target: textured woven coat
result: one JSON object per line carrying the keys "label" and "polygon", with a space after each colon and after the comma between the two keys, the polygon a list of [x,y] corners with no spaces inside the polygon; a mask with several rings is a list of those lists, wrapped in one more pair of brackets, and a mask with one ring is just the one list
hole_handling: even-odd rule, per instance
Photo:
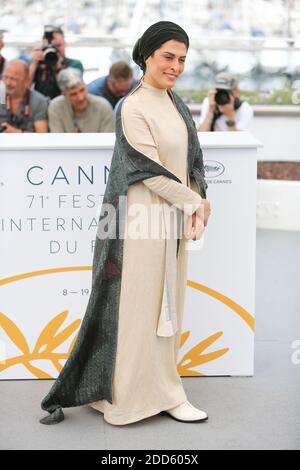
{"label": "textured woven coat", "polygon": [[[92,281],[91,292],[86,311],[74,346],[65,364],[46,397],[42,400],[41,408],[51,413],[39,421],[43,424],[56,424],[64,419],[63,408],[78,406],[105,399],[112,404],[112,386],[117,344],[119,304],[120,296],[124,238],[117,235],[123,233],[119,215],[123,211],[121,195],[126,197],[129,185],[156,176],[163,175],[181,183],[180,179],[166,168],[132,147],[127,140],[123,132],[121,120],[122,101],[116,112],[116,139],[108,178],[100,215],[93,259]],[[168,91],[173,97],[177,108],[186,123],[188,134],[188,168],[190,179],[194,178],[197,184],[200,195],[205,199],[207,186],[204,177],[203,157],[198,138],[196,127],[189,109],[178,95],[169,89]],[[107,233],[105,238],[99,236],[99,229],[107,215],[105,204],[112,204],[115,210],[115,216],[110,218],[106,229]],[[180,240],[178,238],[177,247],[177,254]]]}

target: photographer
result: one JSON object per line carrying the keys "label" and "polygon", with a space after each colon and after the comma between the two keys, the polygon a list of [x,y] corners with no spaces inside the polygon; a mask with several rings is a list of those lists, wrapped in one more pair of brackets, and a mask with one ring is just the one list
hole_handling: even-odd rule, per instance
{"label": "photographer", "polygon": [[65,43],[64,34],[61,28],[50,26],[45,26],[42,46],[36,46],[34,49],[32,62],[30,65],[30,84],[34,83],[34,89],[46,96],[52,99],[61,94],[56,78],[59,71],[65,68],[70,67],[78,69],[82,74],[84,70],[81,62],[77,60],[68,58],[65,55]]}
{"label": "photographer", "polygon": [[215,81],[214,88],[209,90],[208,95],[203,101],[198,131],[235,131],[250,130],[253,122],[253,111],[249,103],[240,100],[239,96],[240,92],[237,79],[230,73],[224,72],[217,75]]}
{"label": "photographer", "polygon": [[0,132],[10,133],[33,132],[48,132],[47,112],[48,100],[42,95],[36,91],[28,89],[28,80],[29,72],[27,63],[21,60],[13,60],[6,62],[2,78],[4,87],[2,87],[3,99],[0,100]]}

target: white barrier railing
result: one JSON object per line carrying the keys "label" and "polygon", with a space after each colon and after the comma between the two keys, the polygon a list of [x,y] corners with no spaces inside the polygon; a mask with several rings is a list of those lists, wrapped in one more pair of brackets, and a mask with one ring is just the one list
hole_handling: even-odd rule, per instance
{"label": "white barrier railing", "polygon": [[[91,268],[98,210],[105,188],[114,142],[114,134],[2,134],[0,141],[0,257],[1,261],[0,298],[0,379],[49,378],[56,376],[72,345],[74,331],[69,331],[71,325],[78,325],[85,311],[91,284]],[[203,250],[189,252],[187,290],[183,328],[182,346],[179,355],[179,371],[182,376],[213,375],[252,375],[254,370],[255,276],[256,244],[256,182],[258,141],[248,132],[233,133],[202,133],[200,138],[204,156],[208,194],[212,207],[212,216],[206,229]],[[53,322],[67,327],[59,345],[53,336]]]}

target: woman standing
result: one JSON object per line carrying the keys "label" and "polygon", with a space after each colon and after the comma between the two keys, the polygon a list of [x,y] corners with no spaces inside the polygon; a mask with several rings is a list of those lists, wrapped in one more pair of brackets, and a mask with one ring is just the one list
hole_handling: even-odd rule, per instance
{"label": "woman standing", "polygon": [[[189,43],[187,33],[173,22],[161,21],[149,27],[135,45],[132,58],[143,69],[143,78],[119,106],[116,125],[116,143],[104,200],[110,203],[120,212],[120,202],[116,202],[116,196],[127,195],[124,230],[127,236],[103,241],[99,221],[93,265],[93,285],[88,307],[76,343],[68,360],[41,407],[52,414],[41,420],[42,424],[53,424],[63,419],[62,406],[69,407],[84,404],[102,412],[106,421],[116,425],[129,424],[162,412],[182,422],[199,422],[207,419],[207,414],[189,403],[177,370],[177,363],[183,315],[187,265],[186,239],[198,239],[202,234],[210,212],[209,202],[205,199],[207,185],[204,179],[203,160],[195,126],[189,111],[180,98],[170,91],[183,71]],[[137,237],[136,208],[142,206],[144,210]],[[158,219],[150,216],[153,207],[161,208],[163,216]],[[157,231],[164,236],[153,236],[153,228]],[[170,220],[175,217],[172,231]],[[119,227],[117,222],[112,228]]]}

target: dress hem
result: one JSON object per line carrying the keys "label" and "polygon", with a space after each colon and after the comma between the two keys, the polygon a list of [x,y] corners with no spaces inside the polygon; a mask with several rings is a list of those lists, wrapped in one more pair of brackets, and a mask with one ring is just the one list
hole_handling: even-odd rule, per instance
{"label": "dress hem", "polygon": [[[125,422],[109,421],[105,418],[105,413],[91,404],[86,405],[102,413],[105,421],[110,424],[115,425],[123,425],[130,424],[155,415],[161,412],[162,411],[176,407],[183,403],[187,400],[186,396],[184,400],[181,399],[180,402],[176,401],[176,403],[173,402],[172,404],[164,405],[161,407],[145,411],[141,414],[139,414],[141,412],[137,412],[129,415],[131,417],[126,419],[125,418]],[[140,415],[137,417],[133,417],[137,414],[138,414]],[[127,415],[121,415],[124,416],[129,416]]]}

